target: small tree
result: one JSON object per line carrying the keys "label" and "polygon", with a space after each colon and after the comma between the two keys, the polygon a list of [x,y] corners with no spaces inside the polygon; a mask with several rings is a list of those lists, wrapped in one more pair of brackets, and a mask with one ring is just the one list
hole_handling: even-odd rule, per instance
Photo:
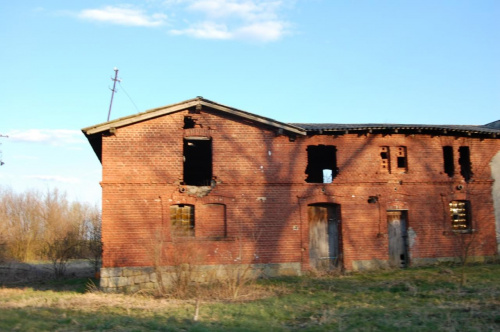
{"label": "small tree", "polygon": [[52,263],[54,275],[57,279],[64,277],[67,268],[67,264],[70,259],[74,257],[77,251],[80,242],[78,238],[74,233],[68,232],[64,237],[60,238],[55,238],[52,242],[47,242],[44,248],[44,253],[47,257]]}

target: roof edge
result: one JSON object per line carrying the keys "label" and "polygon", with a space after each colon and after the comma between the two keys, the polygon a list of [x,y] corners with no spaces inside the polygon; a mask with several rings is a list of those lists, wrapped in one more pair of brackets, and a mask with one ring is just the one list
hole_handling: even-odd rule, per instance
{"label": "roof edge", "polygon": [[244,111],[205,99],[202,97],[196,97],[198,98],[191,99],[178,103],[155,108],[136,114],[120,118],[81,129],[86,136],[91,135],[106,131],[112,128],[117,128],[132,124],[157,117],[183,110],[187,108],[200,105],[208,107],[230,114],[251,120],[260,123],[272,126],[300,135],[305,135],[308,133],[305,129],[289,124],[248,112]]}

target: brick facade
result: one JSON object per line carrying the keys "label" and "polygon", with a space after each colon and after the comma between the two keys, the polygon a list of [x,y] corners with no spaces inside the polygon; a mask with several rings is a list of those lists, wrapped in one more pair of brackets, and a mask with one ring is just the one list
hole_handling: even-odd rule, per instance
{"label": "brick facade", "polygon": [[[110,125],[94,134],[84,129],[102,162],[103,218],[102,239],[104,244],[103,268],[114,271],[118,268],[149,268],[153,266],[170,266],[187,262],[205,266],[218,266],[230,264],[251,264],[275,266],[294,266],[296,270],[285,273],[299,273],[311,269],[308,207],[317,203],[339,207],[339,261],[343,269],[352,270],[388,266],[389,254],[388,211],[405,211],[407,259],[410,266],[444,259],[452,259],[460,255],[460,238],[475,238],[469,255],[478,259],[495,256],[497,249],[490,163],[500,148],[500,142],[494,135],[479,137],[462,133],[401,132],[397,130],[314,132],[298,135],[273,124],[256,121],[214,108],[204,106],[183,108],[170,113],[115,127]],[[183,176],[185,139],[211,141],[211,181],[202,186],[186,185]],[[331,183],[307,183],[308,147],[321,145],[336,147],[336,166]],[[453,201],[470,201],[471,232],[456,232],[452,227],[449,204]],[[192,236],[173,236],[172,223],[176,217],[181,224],[183,216],[174,214],[176,208],[186,206],[194,212],[194,231]],[[460,147],[468,147],[472,177],[467,181],[461,172]],[[453,175],[446,174],[442,146],[450,146],[453,153]],[[99,134],[99,146],[90,138]],[[185,129],[187,116],[192,123]]]}

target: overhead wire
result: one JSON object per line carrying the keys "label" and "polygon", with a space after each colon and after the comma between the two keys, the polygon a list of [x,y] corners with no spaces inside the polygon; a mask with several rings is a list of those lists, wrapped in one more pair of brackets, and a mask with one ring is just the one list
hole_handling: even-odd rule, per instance
{"label": "overhead wire", "polygon": [[139,108],[137,106],[130,96],[124,88],[122,84],[121,85],[121,81],[118,81],[118,82],[120,86],[120,87],[129,99],[134,106],[138,113],[140,112]]}

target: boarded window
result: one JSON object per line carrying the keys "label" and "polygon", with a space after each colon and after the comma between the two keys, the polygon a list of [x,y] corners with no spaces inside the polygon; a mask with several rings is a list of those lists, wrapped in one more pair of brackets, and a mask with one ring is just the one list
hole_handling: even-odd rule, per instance
{"label": "boarded window", "polygon": [[459,157],[460,173],[467,182],[471,179],[473,174],[472,171],[470,156],[470,152],[469,147],[465,146],[461,146],[459,149]]}
{"label": "boarded window", "polygon": [[453,231],[471,231],[471,219],[470,202],[465,200],[454,200],[449,203],[450,212],[451,224]]}
{"label": "boarded window", "polygon": [[227,237],[226,214],[226,206],[223,204],[213,203],[204,205],[204,210],[203,225],[199,225],[198,230],[202,232],[201,236],[210,237]]}
{"label": "boarded window", "polygon": [[453,147],[451,146],[444,146],[443,149],[443,153],[444,171],[449,177],[453,177],[454,175],[454,158]]}
{"label": "boarded window", "polygon": [[390,151],[388,146],[383,146],[380,148],[381,166],[381,170],[384,172],[390,173]]}
{"label": "boarded window", "polygon": [[194,206],[190,205],[178,204],[180,205],[172,205],[170,208],[170,212],[171,230],[172,236],[195,236],[195,231]]}
{"label": "boarded window", "polygon": [[336,154],[337,150],[335,146],[325,145],[320,145],[316,146],[307,146],[307,152],[308,162],[305,173],[307,174],[306,182],[311,183],[331,183],[338,173]]}
{"label": "boarded window", "polygon": [[397,167],[398,171],[403,172],[407,172],[408,168],[407,161],[407,152],[406,147],[402,146],[398,147],[397,148]]}
{"label": "boarded window", "polygon": [[184,139],[184,184],[196,186],[208,186],[211,184],[212,176],[212,141],[207,138],[194,138],[192,139]]}

